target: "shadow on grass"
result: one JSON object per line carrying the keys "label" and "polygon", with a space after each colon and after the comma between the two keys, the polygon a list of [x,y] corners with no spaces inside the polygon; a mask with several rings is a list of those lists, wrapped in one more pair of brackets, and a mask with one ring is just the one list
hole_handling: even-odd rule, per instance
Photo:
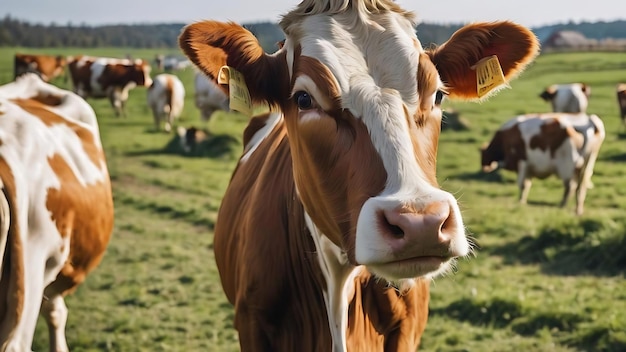
{"label": "shadow on grass", "polygon": [[508,300],[496,298],[482,301],[468,298],[464,298],[454,302],[443,308],[436,308],[430,309],[429,314],[433,316],[439,315],[446,316],[475,325],[482,326],[492,326],[498,328],[503,328],[509,325],[512,320],[523,315],[521,303]]}
{"label": "shadow on grass", "polygon": [[492,253],[502,256],[506,264],[539,264],[544,273],[554,275],[585,275],[589,274],[601,276],[625,275],[626,269],[626,220],[613,221],[609,220],[583,219],[576,218],[570,220],[556,221],[542,227],[536,235],[528,235],[515,242],[509,243],[494,249]]}
{"label": "shadow on grass", "polygon": [[613,162],[626,162],[626,153],[623,153],[619,154],[614,154],[606,156],[603,157],[602,160]]}
{"label": "shadow on grass", "polygon": [[455,301],[444,307],[438,308],[431,308],[429,312],[430,316],[442,316],[461,321],[477,326],[487,326],[500,329],[505,329],[509,328],[516,333],[523,336],[536,336],[543,331],[559,332],[564,337],[556,339],[560,345],[591,351],[624,351],[626,344],[626,334],[616,332],[614,328],[606,326],[584,324],[594,321],[586,312],[576,313],[553,310],[541,311],[522,305],[523,301],[495,297],[488,299],[464,298]]}
{"label": "shadow on grass", "polygon": [[241,152],[240,142],[233,136],[226,134],[219,134],[215,135],[211,134],[208,137],[197,144],[189,151],[185,151],[181,144],[181,137],[175,134],[163,148],[159,149],[150,149],[141,151],[129,152],[125,155],[130,156],[161,155],[166,154],[180,155],[187,157],[205,157],[218,159],[219,158],[229,157],[236,158]]}
{"label": "shadow on grass", "polygon": [[475,172],[469,172],[455,175],[450,177],[455,179],[469,181],[482,181],[490,183],[505,183],[504,177],[503,177],[500,172],[494,171],[496,172],[487,173],[480,171]]}

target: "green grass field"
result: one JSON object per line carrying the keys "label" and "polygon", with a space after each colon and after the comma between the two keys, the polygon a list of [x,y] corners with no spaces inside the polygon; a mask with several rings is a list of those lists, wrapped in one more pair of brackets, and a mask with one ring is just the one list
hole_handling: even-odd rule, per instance
{"label": "green grass field", "polygon": [[[421,351],[626,351],[626,182],[626,130],[620,123],[614,86],[619,82],[626,82],[626,53],[573,53],[542,55],[507,89],[482,104],[447,102],[443,106],[457,111],[471,123],[468,131],[442,133],[437,172],[441,186],[459,198],[467,228],[479,246],[475,257],[461,260],[456,273],[436,280],[432,286],[430,316]],[[200,156],[183,156],[176,147],[173,135],[153,131],[153,120],[145,102],[146,88],[132,90],[126,119],[116,118],[107,100],[89,100],[97,113],[113,182],[116,212],[114,234],[103,262],[67,302],[70,312],[66,335],[72,351],[238,351],[237,334],[232,325],[233,310],[223,295],[212,251],[212,231],[221,198],[242,147],[240,138],[247,119],[236,113],[217,113],[207,126],[213,134],[212,148]],[[601,116],[608,132],[592,179],[596,187],[588,192],[584,217],[575,217],[572,202],[564,210],[558,207],[563,185],[555,178],[534,181],[526,207],[518,204],[514,173],[480,174],[479,148],[505,120],[519,113],[548,111],[551,107],[537,96],[547,84],[577,81],[587,82],[593,89],[588,110]],[[17,48],[0,48],[0,84],[12,80],[12,57],[16,51],[70,55],[87,54],[121,57],[127,54],[152,60],[155,50],[107,49],[21,50]],[[187,88],[186,108],[180,124],[202,126],[193,103],[192,69],[178,73]],[[35,336],[34,351],[47,351],[47,331],[41,320]],[[54,83],[68,88],[63,78]]]}

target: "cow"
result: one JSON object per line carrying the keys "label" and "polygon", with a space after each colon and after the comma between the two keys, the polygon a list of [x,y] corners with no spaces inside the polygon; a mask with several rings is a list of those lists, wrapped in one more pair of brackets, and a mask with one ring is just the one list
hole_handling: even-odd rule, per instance
{"label": "cow", "polygon": [[114,109],[116,116],[126,116],[125,106],[128,99],[129,91],[136,86],[143,86],[148,87],[152,85],[152,80],[150,76],[151,66],[146,62],[140,59],[134,60],[84,56],[79,56],[71,60],[68,65],[74,92],[84,98],[109,98],[111,104]]}
{"label": "cow", "polygon": [[216,83],[201,72],[196,72],[194,80],[194,87],[195,91],[194,98],[195,105],[200,111],[201,115],[201,119],[204,123],[208,123],[213,113],[218,110],[230,111],[229,104],[229,97]]}
{"label": "cow", "polygon": [[618,104],[620,111],[620,115],[623,127],[624,126],[626,126],[626,83],[621,83],[617,85],[616,90]]}
{"label": "cow", "polygon": [[191,126],[187,128],[180,125],[177,129],[177,134],[179,139],[180,145],[184,153],[194,153],[198,152],[199,146],[209,138],[209,132],[205,130],[196,128],[195,126]]}
{"label": "cow", "polygon": [[449,270],[455,258],[467,256],[471,251],[457,201],[451,194],[438,188],[436,176],[436,154],[442,114],[440,104],[445,94],[452,99],[480,100],[477,77],[476,64],[486,58],[499,58],[504,83],[512,80],[538,53],[538,41],[529,29],[508,21],[469,24],[460,29],[444,45],[424,51],[416,35],[414,15],[391,0],[304,0],[281,19],[280,25],[286,35],[284,46],[272,55],[265,53],[252,33],[234,23],[203,21],[186,25],[178,39],[183,52],[209,77],[216,77],[225,65],[241,74],[252,102],[273,107],[269,112],[251,118],[243,134],[243,151],[223,198],[214,231],[214,253],[224,292],[235,309],[234,321],[242,351],[416,351],[428,318],[429,280]]}
{"label": "cow", "polygon": [[552,112],[575,113],[583,113],[587,111],[588,101],[591,91],[590,86],[584,83],[572,83],[570,84],[555,84],[548,87],[538,96],[547,102],[550,102],[552,106]]}
{"label": "cow", "polygon": [[10,83],[0,87],[0,220],[0,351],[30,351],[38,315],[42,315],[48,324],[50,351],[67,351],[65,328],[68,312],[63,297],[75,290],[101,261],[112,233],[114,212],[110,180],[94,111],[83,99],[73,93],[45,83],[33,74],[27,74]]}
{"label": "cow", "polygon": [[587,190],[591,185],[591,178],[596,159],[605,136],[605,129],[602,121],[597,115],[560,113],[546,113],[542,114],[529,114],[516,116],[503,124],[486,147],[481,149],[481,162],[484,172],[491,172],[500,167],[517,173],[517,180],[520,191],[519,196],[520,203],[525,204],[531,187],[531,179],[535,177],[541,179],[555,174],[564,183],[564,191],[560,206],[565,206],[573,190],[576,189],[576,215],[582,215]]}
{"label": "cow", "polygon": [[148,88],[147,97],[147,103],[153,114],[156,131],[160,131],[161,121],[165,119],[164,130],[169,133],[175,119],[179,118],[184,108],[185,90],[183,83],[178,77],[172,74],[163,73],[156,76],[153,80],[153,84]]}
{"label": "cow", "polygon": [[45,83],[63,74],[68,61],[65,56],[58,55],[58,56],[16,53],[14,57],[14,78],[16,78],[24,73],[31,72],[38,74]]}

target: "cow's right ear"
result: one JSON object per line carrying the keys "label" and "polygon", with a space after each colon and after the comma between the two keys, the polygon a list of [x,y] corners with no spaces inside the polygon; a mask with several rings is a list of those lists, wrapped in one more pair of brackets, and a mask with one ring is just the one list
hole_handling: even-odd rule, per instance
{"label": "cow's right ear", "polygon": [[276,105],[289,94],[289,81],[286,63],[285,54],[280,51],[273,55],[266,54],[252,33],[235,23],[226,23],[211,21],[204,21],[191,24],[185,27],[178,39],[180,47],[189,59],[202,71],[209,77],[217,77],[221,67],[227,65],[241,72],[245,78],[252,100],[256,102],[265,102],[271,105]]}

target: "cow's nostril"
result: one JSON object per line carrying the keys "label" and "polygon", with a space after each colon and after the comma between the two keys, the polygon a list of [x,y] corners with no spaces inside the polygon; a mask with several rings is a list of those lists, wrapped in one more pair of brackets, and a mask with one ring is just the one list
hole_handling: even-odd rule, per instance
{"label": "cow's nostril", "polygon": [[399,239],[403,238],[405,234],[404,230],[399,226],[391,223],[385,214],[383,213],[380,217],[385,232],[389,233],[393,238]]}
{"label": "cow's nostril", "polygon": [[404,237],[404,232],[399,226],[395,225],[390,225],[389,228],[390,231],[393,236],[397,238],[401,238]]}
{"label": "cow's nostril", "polygon": [[456,222],[454,217],[454,213],[451,208],[449,215],[446,219],[445,219],[440,228],[440,233],[446,234],[447,233],[451,231],[455,231],[456,227]]}

